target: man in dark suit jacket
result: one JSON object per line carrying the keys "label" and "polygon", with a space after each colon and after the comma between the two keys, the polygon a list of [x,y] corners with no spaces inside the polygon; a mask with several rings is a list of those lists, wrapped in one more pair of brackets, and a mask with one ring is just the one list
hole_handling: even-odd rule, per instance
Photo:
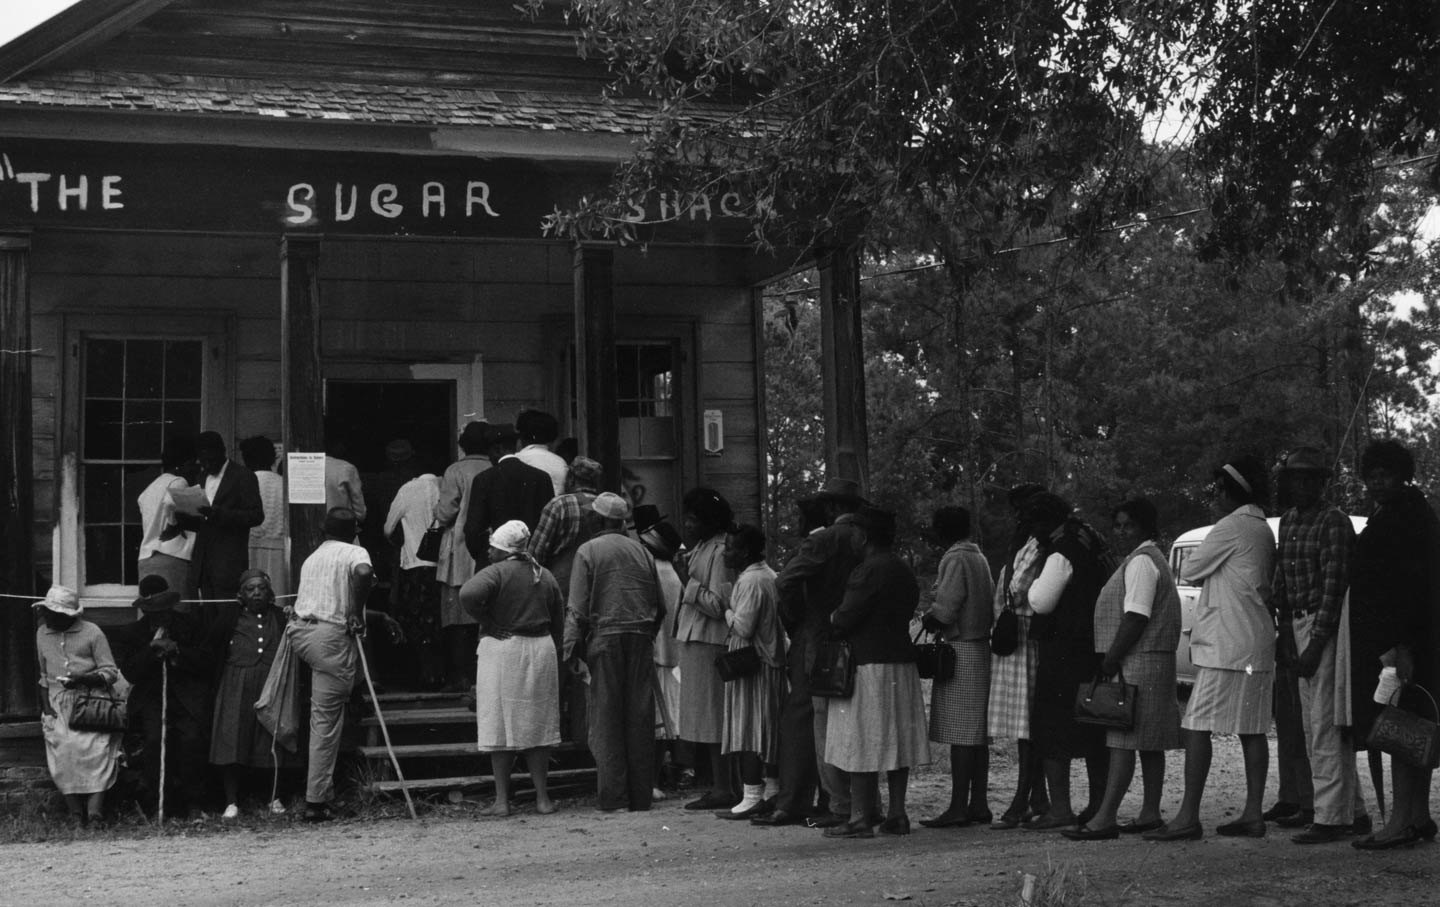
{"label": "man in dark suit jacket", "polygon": [[490,533],[509,520],[520,519],[533,533],[545,504],[553,497],[553,483],[547,473],[520,460],[514,453],[518,433],[509,425],[488,425],[485,430],[486,448],[495,467],[478,474],[473,480],[464,535],[467,548],[479,565],[489,564],[488,545]]}
{"label": "man in dark suit jacket", "polygon": [[[239,575],[249,567],[249,529],[262,523],[265,515],[257,481],[251,470],[227,458],[225,444],[219,433],[208,431],[200,434],[196,441],[197,456],[203,472],[196,485],[205,491],[210,504],[200,508],[199,517],[185,516],[178,518],[180,528],[196,531],[196,540],[190,561],[190,586],[203,599],[234,599]],[[207,622],[214,617],[214,605],[200,609]]]}
{"label": "man in dark suit jacket", "polygon": [[[169,589],[165,579],[154,575],[142,578],[136,607],[142,612],[139,621],[114,629],[111,635],[119,669],[134,686],[128,698],[132,723],[145,735],[143,772],[148,788],[147,805],[153,810],[158,799],[162,724],[166,729],[166,815],[179,818],[202,806],[205,789],[217,653],[209,648],[206,630],[197,614],[177,610],[180,594]],[[162,706],[162,690],[168,691],[168,707]]]}

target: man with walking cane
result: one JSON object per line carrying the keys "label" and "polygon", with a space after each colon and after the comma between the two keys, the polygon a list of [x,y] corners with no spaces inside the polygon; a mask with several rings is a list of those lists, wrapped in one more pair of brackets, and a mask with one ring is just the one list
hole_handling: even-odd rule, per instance
{"label": "man with walking cane", "polygon": [[[286,630],[295,654],[312,669],[311,714],[304,821],[321,822],[332,818],[329,805],[334,797],[334,771],[345,720],[345,709],[355,678],[367,618],[365,603],[375,579],[367,549],[353,543],[358,523],[354,511],[339,506],[328,510],[323,527],[325,541],[302,563],[293,618]],[[384,621],[397,640],[401,637],[398,624],[387,615],[372,611],[371,618]]]}

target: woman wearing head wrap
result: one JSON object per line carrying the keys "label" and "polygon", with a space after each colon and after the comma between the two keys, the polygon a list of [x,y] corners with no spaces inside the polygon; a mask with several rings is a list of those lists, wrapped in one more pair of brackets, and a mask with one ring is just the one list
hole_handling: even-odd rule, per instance
{"label": "woman wearing head wrap", "polygon": [[73,729],[68,725],[74,701],[80,690],[108,687],[122,678],[103,632],[94,624],[79,618],[82,610],[76,592],[61,586],[53,586],[42,601],[33,603],[42,621],[36,635],[42,693],[42,725],[48,769],[72,816],[83,824],[102,818],[105,794],[114,784],[118,774],[121,734]]}
{"label": "woman wearing head wrap", "polygon": [[526,553],[531,534],[523,521],[509,520],[489,535],[489,565],[464,584],[460,591],[460,603],[479,623],[481,636],[477,651],[476,698],[478,749],[491,755],[496,792],[495,802],[481,814],[501,817],[510,815],[510,777],[516,751],[524,752],[536,793],[537,811],[543,814],[556,810],[547,790],[548,749],[560,743],[558,646],[563,628],[564,598],[554,576]]}
{"label": "woman wearing head wrap", "polygon": [[[245,768],[276,769],[280,754],[269,731],[257,720],[255,705],[273,663],[287,617],[277,605],[270,577],[262,570],[250,569],[240,575],[237,603],[224,609],[211,632],[210,648],[222,662],[217,689],[208,761],[220,768],[226,799],[225,819],[237,819],[241,770]],[[272,789],[271,811],[283,810]]]}

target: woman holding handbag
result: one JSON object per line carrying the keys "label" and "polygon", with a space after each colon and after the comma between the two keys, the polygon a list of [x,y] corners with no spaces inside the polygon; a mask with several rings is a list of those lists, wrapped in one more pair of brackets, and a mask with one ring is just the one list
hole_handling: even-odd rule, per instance
{"label": "woman holding handbag", "polygon": [[[1440,586],[1436,574],[1440,569],[1440,525],[1421,491],[1412,484],[1415,466],[1412,454],[1396,440],[1388,439],[1368,444],[1361,456],[1361,474],[1375,508],[1357,541],[1351,565],[1350,599],[1353,733],[1356,747],[1363,747],[1382,704],[1373,702],[1377,676],[1383,667],[1393,667],[1402,683],[1435,692],[1437,678],[1435,637],[1440,628],[1436,607]],[[1377,850],[1407,847],[1436,836],[1437,828],[1428,808],[1432,771],[1393,756],[1390,762],[1394,788],[1391,811],[1383,828],[1352,843],[1359,850]],[[1422,694],[1412,698],[1401,692],[1402,705],[1425,701],[1419,713],[1432,718],[1431,707]]]}
{"label": "woman holding handbag", "polygon": [[[1105,656],[1099,671],[1106,677],[1118,677],[1135,686],[1135,720],[1131,729],[1108,729],[1109,769],[1104,796],[1090,822],[1061,833],[1072,841],[1101,840],[1160,828],[1160,806],[1165,770],[1165,751],[1181,748],[1179,707],[1176,695],[1176,652],[1181,630],[1180,599],[1165,556],[1157,545],[1158,515],[1154,504],[1142,497],[1119,504],[1112,514],[1113,534],[1118,550],[1131,552],[1103,588],[1097,600],[1094,618],[1095,651]],[[1138,750],[1143,776],[1143,800],[1139,817],[1121,826],[1116,813],[1133,777]]]}
{"label": "woman holding handbag", "polygon": [[988,802],[989,743],[986,722],[991,677],[989,640],[994,589],[988,565],[978,546],[971,539],[971,514],[966,508],[950,506],[935,510],[930,528],[936,541],[947,548],[938,565],[933,604],[921,619],[923,628],[940,634],[955,653],[955,674],[947,680],[936,679],[931,690],[930,740],[950,746],[952,787],[949,807],[937,817],[920,820],[926,827],[960,827],[976,822],[991,822]]}
{"label": "woman holding handbag", "polygon": [[716,812],[717,817],[740,820],[766,815],[773,810],[773,796],[778,793],[779,723],[788,688],[785,670],[786,635],[780,623],[774,570],[765,563],[765,536],[757,526],[743,523],[727,534],[724,552],[725,565],[738,574],[725,616],[729,631],[727,654],[752,649],[758,663],[753,672],[726,682],[724,722],[721,751],[736,758],[743,787],[742,800],[731,809]]}
{"label": "woman holding handbag", "polygon": [[864,559],[850,575],[843,600],[830,617],[833,635],[850,643],[854,666],[853,692],[849,697],[828,699],[824,761],[849,774],[851,797],[850,821],[824,830],[825,837],[872,838],[880,772],[886,772],[889,792],[888,815],[880,824],[881,834],[904,835],[911,831],[905,807],[910,768],[930,761],[923,698],[908,628],[919,601],[918,583],[908,565],[892,551],[896,524],[892,513],[866,506],[859,514],[866,538]]}
{"label": "woman holding handbag", "polygon": [[[59,585],[50,587],[44,600],[33,603],[43,622],[36,635],[40,673],[42,724],[48,766],[52,779],[64,797],[70,815],[82,824],[102,820],[105,795],[117,780],[123,728],[111,731],[76,729],[71,723],[77,701],[93,691],[104,696],[122,677],[103,632],[94,624],[80,618],[82,609],[75,591]],[[116,717],[123,720],[123,708]]]}

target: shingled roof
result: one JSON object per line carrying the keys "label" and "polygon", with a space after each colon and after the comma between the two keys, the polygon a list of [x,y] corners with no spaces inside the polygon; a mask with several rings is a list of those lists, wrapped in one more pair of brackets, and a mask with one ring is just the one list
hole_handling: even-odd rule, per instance
{"label": "shingled roof", "polygon": [[197,114],[225,117],[342,121],[372,124],[420,124],[463,127],[492,127],[628,134],[642,133],[652,107],[643,99],[602,99],[599,93],[500,90],[466,86],[385,85],[369,83],[320,83],[307,79],[248,79],[185,74],[96,72],[87,70],[56,71],[0,85],[0,107],[52,108]]}

